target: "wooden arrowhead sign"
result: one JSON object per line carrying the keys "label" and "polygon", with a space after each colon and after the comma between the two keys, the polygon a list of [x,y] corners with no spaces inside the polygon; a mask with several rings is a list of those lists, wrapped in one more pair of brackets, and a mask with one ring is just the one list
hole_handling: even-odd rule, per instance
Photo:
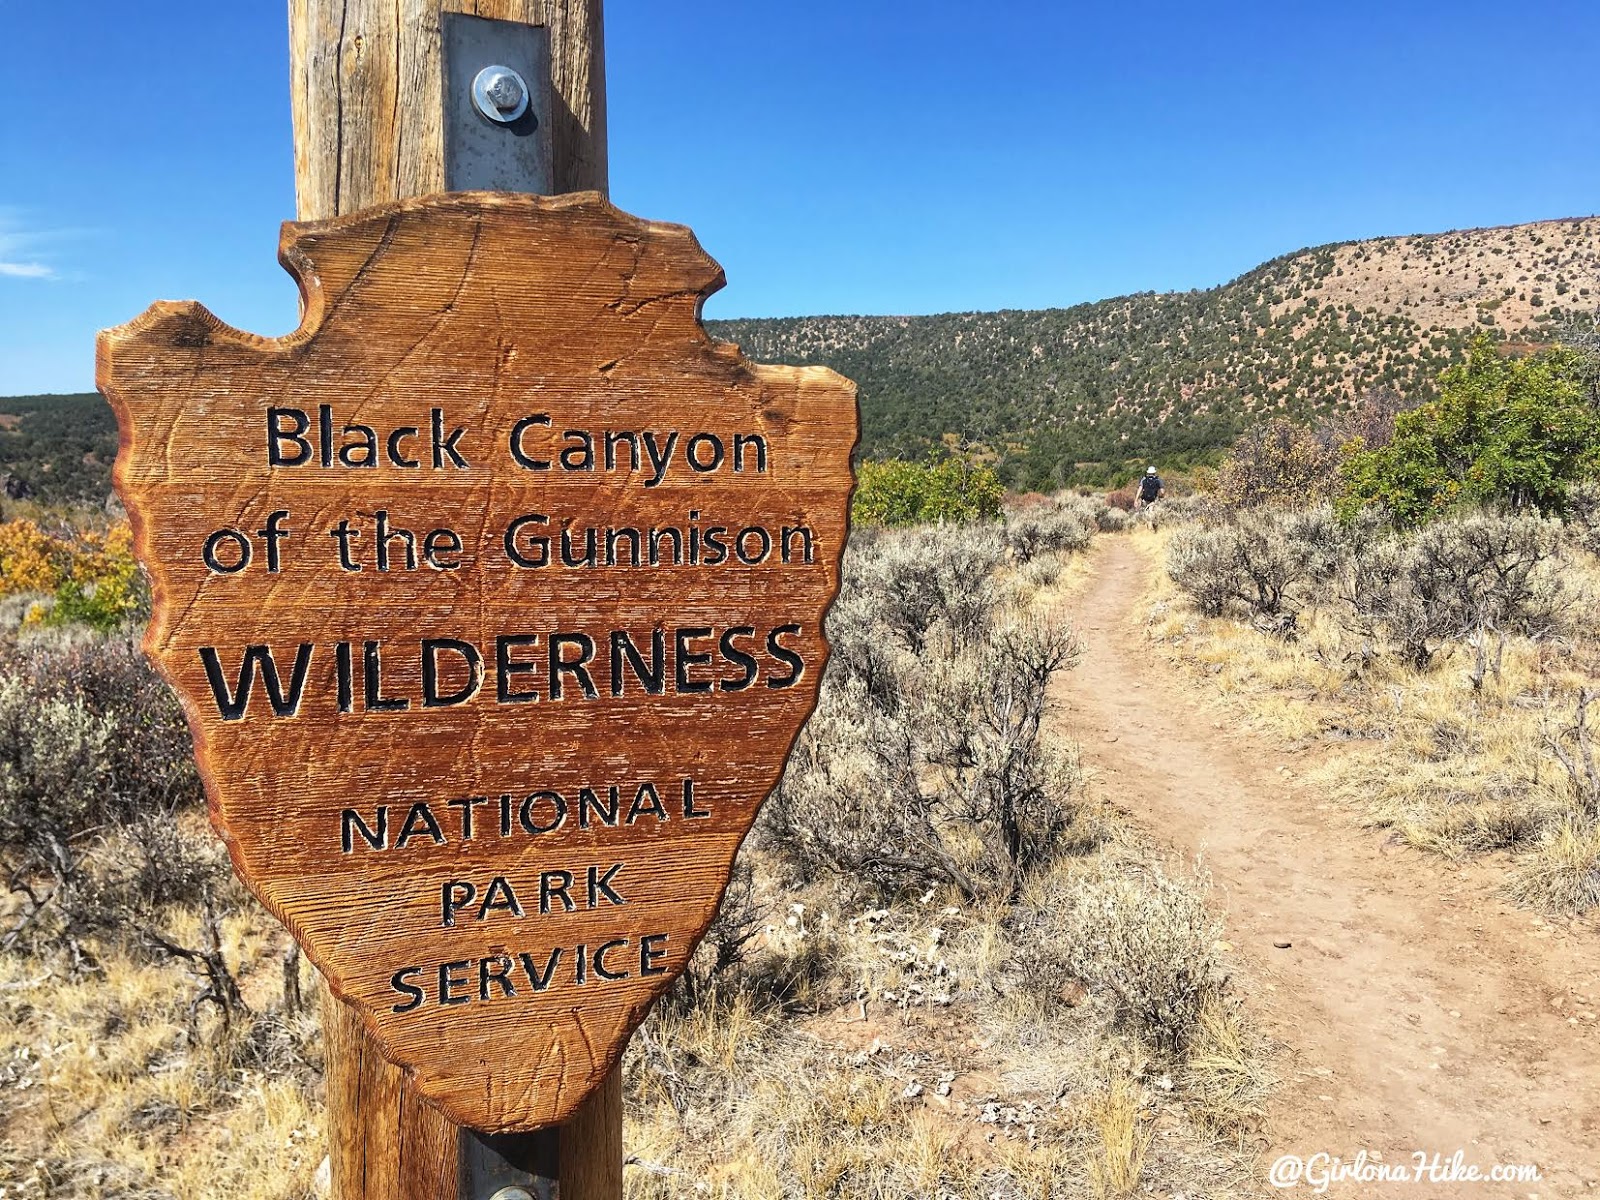
{"label": "wooden arrowhead sign", "polygon": [[393,1061],[456,1123],[485,1131],[531,1130],[564,1121],[610,1070],[649,1006],[681,971],[716,910],[736,852],[813,706],[827,656],[822,620],[838,586],[858,426],[853,384],[824,369],[756,366],[700,329],[699,305],[723,277],[686,228],[635,220],[592,193],[553,199],[471,193],[420,199],[324,223],[285,226],[281,257],[303,289],[303,327],[279,341],[231,330],[197,304],[162,303],[99,339],[99,382],[122,426],[116,477],[156,599],[145,647],[184,700],[213,816],[242,878],[292,932]]}

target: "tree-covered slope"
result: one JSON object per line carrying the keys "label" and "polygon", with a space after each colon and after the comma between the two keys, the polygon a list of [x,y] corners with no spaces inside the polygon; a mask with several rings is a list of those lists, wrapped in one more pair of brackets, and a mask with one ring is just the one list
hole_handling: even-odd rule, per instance
{"label": "tree-covered slope", "polygon": [[97,393],[0,397],[0,478],[7,498],[25,498],[52,505],[102,504],[110,492],[110,472],[119,440],[114,416],[106,401]]}
{"label": "tree-covered slope", "polygon": [[1507,339],[1548,340],[1571,322],[1594,317],[1600,292],[1600,218],[1332,245],[1283,256],[1213,290],[1174,294],[1138,294],[1065,309],[902,317],[814,317],[712,322],[709,327],[759,360],[832,365],[860,383],[866,453],[915,454],[938,442],[976,443],[995,454],[1010,485],[1036,488],[1112,477],[1137,460],[1186,461],[1218,447],[1267,412],[1304,416],[1345,404],[1381,387],[1423,400],[1441,369],[1458,360],[1473,330],[1492,329]]}

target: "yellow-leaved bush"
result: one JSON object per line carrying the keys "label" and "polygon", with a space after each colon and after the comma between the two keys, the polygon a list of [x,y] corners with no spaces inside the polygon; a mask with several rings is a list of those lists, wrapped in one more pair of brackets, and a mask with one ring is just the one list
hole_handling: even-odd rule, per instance
{"label": "yellow-leaved bush", "polygon": [[0,522],[0,597],[44,593],[53,597],[53,604],[35,603],[26,619],[31,623],[56,624],[76,622],[107,631],[140,616],[144,609],[144,587],[132,550],[132,534],[127,522],[119,522],[102,531],[53,533],[29,519]]}

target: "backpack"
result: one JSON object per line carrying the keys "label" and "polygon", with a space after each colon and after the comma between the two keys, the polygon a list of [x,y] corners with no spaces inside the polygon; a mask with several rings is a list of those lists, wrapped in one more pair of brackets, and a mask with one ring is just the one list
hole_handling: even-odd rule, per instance
{"label": "backpack", "polygon": [[1138,495],[1140,500],[1148,503],[1157,499],[1161,489],[1161,482],[1158,476],[1146,475],[1141,483]]}

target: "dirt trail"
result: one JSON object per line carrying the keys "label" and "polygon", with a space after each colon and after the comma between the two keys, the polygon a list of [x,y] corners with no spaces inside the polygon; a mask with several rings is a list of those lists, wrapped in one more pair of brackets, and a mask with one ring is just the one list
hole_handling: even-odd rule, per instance
{"label": "dirt trail", "polygon": [[1540,1183],[1341,1184],[1330,1196],[1600,1197],[1600,1029],[1591,1017],[1600,995],[1600,957],[1590,933],[1546,927],[1495,897],[1491,870],[1460,867],[1395,845],[1354,825],[1347,813],[1279,772],[1300,769],[1292,755],[1260,738],[1222,726],[1198,688],[1161,660],[1137,625],[1151,567],[1124,537],[1101,539],[1094,580],[1071,607],[1085,644],[1084,659],[1057,685],[1061,718],[1109,797],[1184,854],[1201,854],[1214,879],[1241,988],[1265,1029],[1287,1049],[1262,1172],[1281,1153],[1329,1152],[1350,1161],[1361,1148],[1382,1152],[1385,1163],[1408,1162],[1414,1149],[1447,1158],[1459,1148],[1470,1165],[1535,1163],[1545,1174]]}

